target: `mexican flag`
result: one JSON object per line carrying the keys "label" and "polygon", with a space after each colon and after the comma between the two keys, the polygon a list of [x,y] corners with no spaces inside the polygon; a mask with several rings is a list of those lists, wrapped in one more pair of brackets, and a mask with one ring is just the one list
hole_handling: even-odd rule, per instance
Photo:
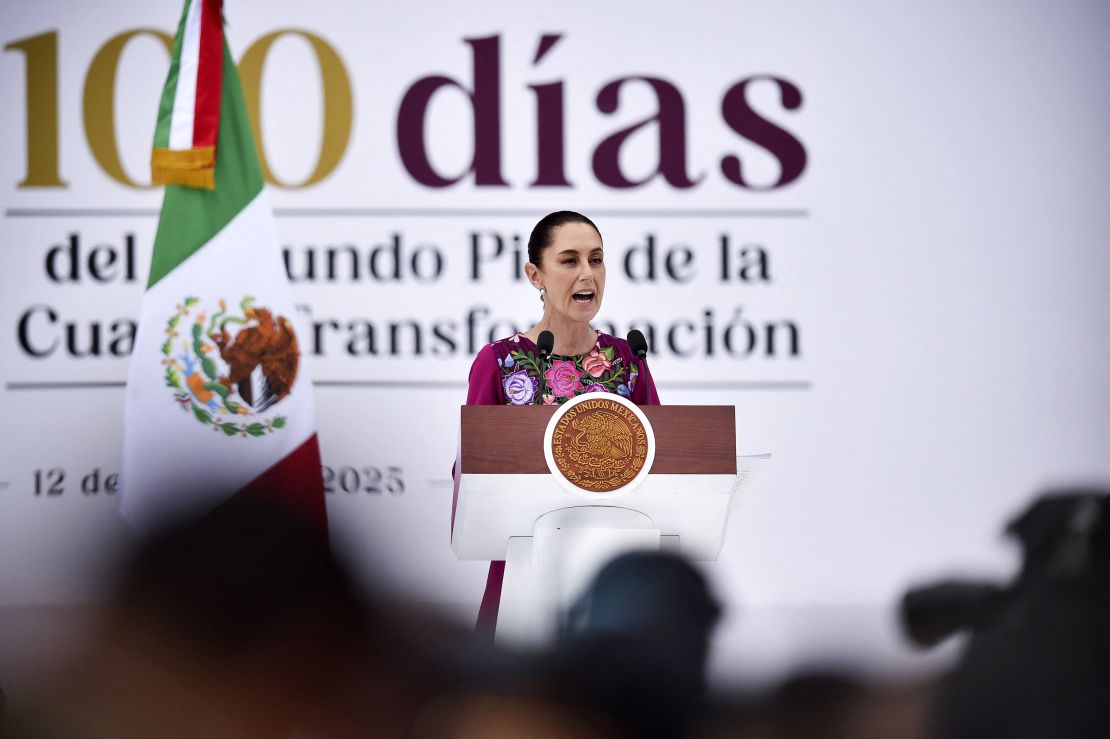
{"label": "mexican flag", "polygon": [[224,40],[220,0],[186,0],[159,111],[152,162],[155,183],[167,183],[127,382],[119,504],[123,516],[143,530],[171,517],[196,516],[242,497],[262,497],[296,512],[326,535],[326,514],[311,383],[294,323],[294,309],[237,72]]}

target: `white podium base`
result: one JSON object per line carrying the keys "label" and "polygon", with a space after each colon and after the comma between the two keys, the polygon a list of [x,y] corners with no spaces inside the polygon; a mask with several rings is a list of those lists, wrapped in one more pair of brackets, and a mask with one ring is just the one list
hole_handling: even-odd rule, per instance
{"label": "white podium base", "polygon": [[[531,537],[509,537],[505,571],[495,638],[500,645],[535,648],[550,643],[558,632],[567,609],[585,590],[602,566],[615,557],[630,551],[658,550],[664,540],[678,539],[671,536],[661,537],[661,532],[647,515],[630,509],[610,506],[578,506],[553,511],[537,518]],[[677,546],[677,542],[667,541],[667,548]]]}

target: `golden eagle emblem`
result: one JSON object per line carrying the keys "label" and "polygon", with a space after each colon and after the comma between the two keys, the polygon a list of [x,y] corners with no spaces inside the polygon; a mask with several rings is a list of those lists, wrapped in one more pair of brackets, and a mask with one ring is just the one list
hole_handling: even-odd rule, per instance
{"label": "golden eagle emblem", "polygon": [[577,449],[590,456],[599,456],[615,459],[629,458],[632,451],[632,433],[627,424],[614,414],[603,411],[598,411],[592,415],[581,417],[572,423],[572,427],[580,432],[573,438],[573,444]]}
{"label": "golden eagle emblem", "polygon": [[618,490],[631,482],[644,467],[648,451],[647,431],[643,423],[632,410],[619,402],[600,393],[590,398],[574,402],[554,424],[551,439],[552,459],[560,474],[573,485],[589,492],[610,492]]}

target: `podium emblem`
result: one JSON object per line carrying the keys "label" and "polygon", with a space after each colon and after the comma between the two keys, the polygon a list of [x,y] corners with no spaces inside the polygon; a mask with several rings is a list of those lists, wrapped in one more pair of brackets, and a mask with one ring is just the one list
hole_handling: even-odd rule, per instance
{"label": "podium emblem", "polygon": [[647,475],[654,457],[654,434],[646,417],[636,405],[621,396],[607,393],[588,393],[576,397],[564,404],[549,422],[545,436],[545,453],[551,473],[571,490],[595,497],[609,497],[630,490]]}

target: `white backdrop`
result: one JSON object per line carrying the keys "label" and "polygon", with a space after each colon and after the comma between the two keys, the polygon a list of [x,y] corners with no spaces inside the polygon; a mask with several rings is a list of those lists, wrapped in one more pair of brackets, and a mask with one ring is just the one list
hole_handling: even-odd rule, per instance
{"label": "white backdrop", "polygon": [[[229,1],[227,34],[236,60],[276,31],[306,31],[336,55],[321,68],[305,35],[281,32],[270,48],[258,84],[265,155],[280,186],[271,189],[312,362],[325,464],[336,474],[329,505],[334,539],[367,579],[381,580],[398,596],[473,617],[485,575],[481,564],[455,562],[447,540],[455,421],[475,348],[539,318],[537,294],[515,276],[513,242],[547,211],[571,207],[595,217],[605,239],[609,276],[600,325],[655,327],[653,369],[664,403],[735,403],[741,453],[772,451],[776,459],[734,517],[720,561],[705,567],[730,614],[718,638],[714,669],[723,677],[771,676],[809,659],[838,659],[889,671],[919,664],[897,635],[891,606],[912,580],[959,570],[1005,576],[1016,560],[998,536],[1002,521],[1048,483],[1110,479],[1110,315],[1108,217],[1110,10],[1101,2],[773,3],[566,3],[549,12],[500,3],[437,5]],[[81,4],[45,1],[2,6],[0,184],[3,202],[0,397],[5,421],[0,456],[0,605],[94,603],[126,533],[104,488],[118,461],[128,322],[137,315],[161,193],[118,181],[145,182],[156,107],[169,56],[150,33],[123,40],[113,76],[110,41],[135,28],[174,32],[178,0]],[[402,100],[420,79],[441,74],[474,91],[474,53],[491,65],[498,54],[496,76],[481,83],[483,161],[473,174],[475,119],[467,94],[450,85],[433,94],[423,123],[430,164],[451,186],[422,185],[403,160],[397,129]],[[643,185],[616,188],[592,163],[603,140],[658,113],[618,153],[619,172]],[[374,249],[384,270],[396,235],[403,255],[401,279],[378,280],[368,272]],[[401,468],[403,495],[372,492],[373,470]],[[600,90],[630,76],[666,80],[664,103],[645,81],[625,81],[613,109]],[[329,131],[337,160],[319,181],[307,185]],[[721,164],[738,157],[747,187],[730,182]],[[556,83],[561,83],[563,136],[553,128]],[[548,159],[547,185],[535,186],[541,147]],[[783,157],[802,171],[780,187]],[[649,237],[655,243],[655,279],[647,279]],[[101,333],[99,354],[87,357],[94,324]],[[544,34],[562,36],[535,61]],[[81,260],[73,274],[69,251],[75,237]],[[746,80],[746,114],[734,88]]]}

